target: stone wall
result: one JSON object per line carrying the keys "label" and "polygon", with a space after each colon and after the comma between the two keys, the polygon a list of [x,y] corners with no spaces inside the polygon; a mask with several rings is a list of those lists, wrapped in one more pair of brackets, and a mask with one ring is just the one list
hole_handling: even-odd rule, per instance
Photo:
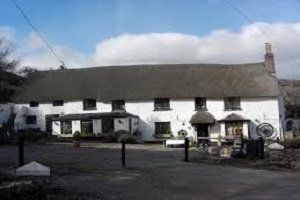
{"label": "stone wall", "polygon": [[287,148],[289,149],[279,150],[270,150],[269,152],[269,156],[270,164],[277,165],[279,165],[294,169],[300,169],[300,149],[299,149]]}

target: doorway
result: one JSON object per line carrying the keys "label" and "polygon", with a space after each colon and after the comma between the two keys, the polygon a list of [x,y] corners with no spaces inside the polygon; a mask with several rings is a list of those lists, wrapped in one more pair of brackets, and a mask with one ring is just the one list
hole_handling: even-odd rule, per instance
{"label": "doorway", "polygon": [[114,131],[114,119],[103,119],[101,120],[102,124],[102,133],[113,133]]}
{"label": "doorway", "polygon": [[203,143],[208,143],[209,141],[209,139],[207,137],[209,136],[208,131],[208,126],[210,125],[206,124],[198,123],[200,124],[196,124],[197,138],[198,144]]}
{"label": "doorway", "polygon": [[45,115],[46,131],[47,134],[52,135],[53,128],[52,127],[52,123],[53,119],[59,117],[59,114],[52,114],[50,115]]}

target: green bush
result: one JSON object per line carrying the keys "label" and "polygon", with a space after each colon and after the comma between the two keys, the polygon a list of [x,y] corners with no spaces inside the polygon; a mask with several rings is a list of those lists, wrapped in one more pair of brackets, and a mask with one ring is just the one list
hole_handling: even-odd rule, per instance
{"label": "green bush", "polygon": [[286,139],[283,143],[283,144],[285,147],[286,148],[300,148],[300,138],[296,138],[292,139]]}
{"label": "green bush", "polygon": [[73,135],[73,140],[80,141],[82,136],[80,132],[78,131],[76,131]]}
{"label": "green bush", "polygon": [[118,139],[119,144],[120,143],[124,142],[128,144],[136,144],[137,142],[137,140],[135,139],[133,135],[129,134],[123,134],[125,135],[121,135]]}

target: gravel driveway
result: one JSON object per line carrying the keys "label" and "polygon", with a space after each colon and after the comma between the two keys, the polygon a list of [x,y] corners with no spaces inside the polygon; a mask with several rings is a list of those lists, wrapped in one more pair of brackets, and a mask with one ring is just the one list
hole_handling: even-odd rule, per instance
{"label": "gravel driveway", "polygon": [[[34,160],[46,165],[50,166],[52,174],[50,186],[62,188],[66,191],[66,197],[62,199],[76,199],[300,199],[300,173],[294,172],[261,170],[241,168],[230,166],[210,165],[202,163],[187,163],[183,162],[183,157],[184,153],[183,149],[172,149],[164,148],[160,145],[127,145],[126,154],[127,167],[122,170],[120,144],[114,144],[84,143],[82,147],[78,149],[73,148],[71,143],[58,143],[47,145],[39,145],[27,144],[25,150],[26,162]],[[0,146],[0,166],[16,166],[17,162],[17,146]],[[200,156],[196,150],[190,150],[191,157]],[[74,198],[70,197],[74,194],[78,195]]]}

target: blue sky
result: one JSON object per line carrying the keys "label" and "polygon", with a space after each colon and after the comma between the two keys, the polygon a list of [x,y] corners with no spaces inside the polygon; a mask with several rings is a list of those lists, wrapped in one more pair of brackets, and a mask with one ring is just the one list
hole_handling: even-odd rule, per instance
{"label": "blue sky", "polygon": [[[228,30],[232,32],[240,32],[243,27],[254,23],[261,22],[269,24],[281,23],[286,24],[295,24],[300,22],[300,0],[263,0],[163,0],[71,0],[16,0],[21,7],[25,10],[29,17],[41,33],[45,35],[50,44],[63,46],[85,55],[91,56],[94,54],[98,44],[111,38],[117,38],[122,35],[127,34],[139,35],[140,34],[163,33],[174,33],[200,37],[204,37],[217,30]],[[33,31],[26,23],[19,12],[14,6],[11,0],[2,0],[0,8],[0,27],[8,27],[13,30],[15,37],[13,42],[18,46]],[[247,20],[236,10],[229,5],[226,1],[230,1],[232,5],[241,10],[242,14],[250,18],[251,22]]]}

